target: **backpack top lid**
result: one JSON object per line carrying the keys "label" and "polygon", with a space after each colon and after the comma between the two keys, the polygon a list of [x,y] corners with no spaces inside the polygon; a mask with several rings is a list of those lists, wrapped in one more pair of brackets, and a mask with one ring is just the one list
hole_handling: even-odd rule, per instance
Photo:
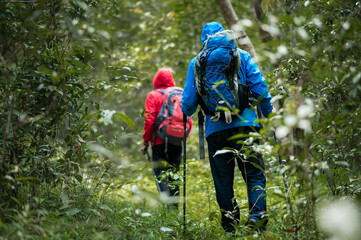
{"label": "backpack top lid", "polygon": [[207,39],[204,41],[202,49],[203,50],[214,48],[222,47],[231,48],[237,48],[238,46],[236,37],[233,31],[231,30],[222,30],[211,35],[207,35]]}

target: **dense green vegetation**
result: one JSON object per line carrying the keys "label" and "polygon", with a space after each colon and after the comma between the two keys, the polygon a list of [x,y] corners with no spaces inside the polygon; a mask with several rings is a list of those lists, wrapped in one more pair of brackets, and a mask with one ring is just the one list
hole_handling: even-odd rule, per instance
{"label": "dense green vegetation", "polygon": [[[202,26],[208,21],[217,21],[226,26],[215,1],[166,0],[121,1],[117,0],[46,0],[12,1],[0,1],[0,239],[233,239],[223,233],[219,223],[220,217],[208,162],[198,159],[198,137],[196,126],[187,143],[187,231],[183,231],[183,212],[162,206],[157,194],[149,162],[140,152],[143,123],[143,108],[147,93],[153,88],[152,79],[158,68],[167,67],[173,70],[177,86],[184,86],[189,60],[199,51]],[[306,0],[277,0],[250,1],[232,1],[233,7],[256,50],[262,70],[267,79],[278,113],[262,120],[264,127],[258,149],[263,152],[268,174],[268,212],[270,220],[267,230],[263,235],[245,229],[238,237],[249,239],[323,239],[330,237],[337,239],[357,239],[360,235],[361,169],[361,74],[360,70],[361,6],[360,1]],[[242,210],[241,223],[247,220],[247,203],[244,183],[239,173],[235,180],[236,194]],[[286,172],[295,217],[299,230],[294,232],[281,173]],[[255,21],[253,4],[261,5],[265,14]],[[278,161],[278,150],[285,161],[285,167],[280,168]],[[281,143],[275,144],[272,135],[274,129]]]}

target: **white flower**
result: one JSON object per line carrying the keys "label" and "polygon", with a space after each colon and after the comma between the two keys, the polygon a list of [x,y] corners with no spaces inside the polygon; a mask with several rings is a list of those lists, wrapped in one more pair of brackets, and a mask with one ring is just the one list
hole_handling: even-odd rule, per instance
{"label": "white flower", "polygon": [[304,39],[308,39],[308,35],[306,31],[302,28],[298,28],[297,31],[300,37]]}
{"label": "white flower", "polygon": [[136,185],[132,185],[132,190],[131,188],[132,192],[133,193],[135,194],[138,193],[139,187]]}
{"label": "white flower", "polygon": [[288,52],[288,50],[286,46],[282,45],[277,48],[277,52],[282,56],[287,54]]}
{"label": "white flower", "polygon": [[105,109],[107,110],[103,110],[102,113],[102,120],[105,125],[108,125],[113,123],[112,121],[112,117],[115,112],[116,114],[116,111],[115,110],[111,110]]}
{"label": "white flower", "polygon": [[317,27],[321,27],[322,25],[322,23],[319,18],[313,18],[312,22],[313,20],[313,22]]}
{"label": "white flower", "polygon": [[311,132],[312,128],[311,130],[311,122],[309,120],[305,119],[301,119],[298,124],[298,127],[305,130],[305,132]]}
{"label": "white flower", "polygon": [[303,105],[299,106],[297,110],[297,114],[299,118],[304,118],[308,117],[312,115],[314,111],[314,109],[313,105],[309,104],[305,105]]}
{"label": "white flower", "polygon": [[350,23],[351,22],[347,21],[343,23],[342,26],[345,30],[348,30],[350,27]]}
{"label": "white flower", "polygon": [[284,120],[286,125],[290,127],[294,127],[296,125],[297,121],[297,117],[293,115],[290,115],[286,116]]}
{"label": "white flower", "polygon": [[240,21],[241,25],[242,25],[246,27],[250,27],[254,24],[253,23],[250,19],[243,19],[241,20]]}
{"label": "white flower", "polygon": [[164,227],[161,227],[160,230],[164,232],[169,232],[174,231],[170,228]]}
{"label": "white flower", "polygon": [[276,129],[276,133],[277,137],[281,139],[282,138],[286,137],[288,134],[290,130],[288,127],[284,126],[281,126]]}
{"label": "white flower", "polygon": [[357,240],[361,235],[360,229],[361,223],[361,219],[358,206],[352,201],[350,200],[338,200],[327,205],[321,208],[319,212],[320,216],[319,224],[322,229],[332,235],[332,239],[337,240],[341,240],[345,239],[350,240]]}

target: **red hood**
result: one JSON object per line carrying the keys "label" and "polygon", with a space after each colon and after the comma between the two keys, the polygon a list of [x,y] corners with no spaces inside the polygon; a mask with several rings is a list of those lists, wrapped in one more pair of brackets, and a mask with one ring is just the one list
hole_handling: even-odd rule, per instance
{"label": "red hood", "polygon": [[160,69],[156,74],[153,80],[153,85],[154,89],[164,89],[170,87],[175,87],[173,75],[169,69]]}

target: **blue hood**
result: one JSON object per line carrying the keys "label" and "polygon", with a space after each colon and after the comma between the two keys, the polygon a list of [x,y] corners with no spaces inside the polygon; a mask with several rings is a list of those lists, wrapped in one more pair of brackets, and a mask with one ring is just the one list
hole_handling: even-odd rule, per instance
{"label": "blue hood", "polygon": [[223,31],[224,29],[222,25],[220,23],[216,22],[212,22],[205,24],[203,27],[201,38],[202,44],[203,47],[204,42],[208,37],[209,36],[214,34],[220,31]]}

